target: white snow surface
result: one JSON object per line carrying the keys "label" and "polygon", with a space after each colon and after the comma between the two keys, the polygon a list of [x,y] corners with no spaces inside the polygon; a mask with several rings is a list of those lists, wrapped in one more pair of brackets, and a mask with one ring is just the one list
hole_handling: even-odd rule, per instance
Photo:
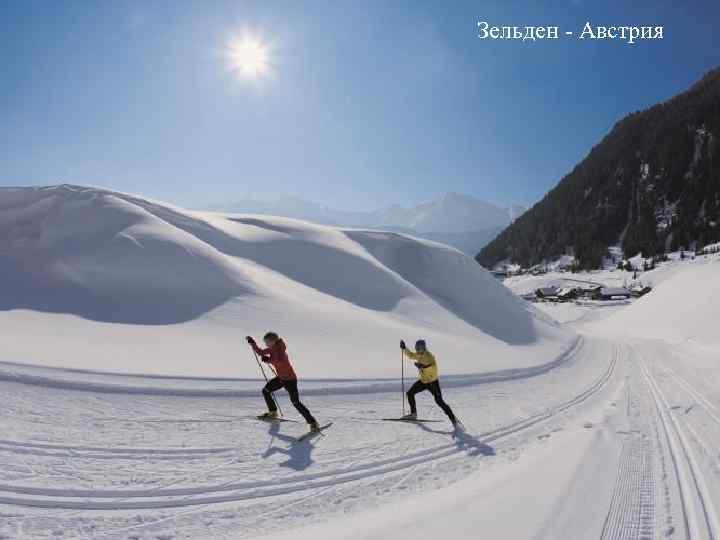
{"label": "white snow surface", "polygon": [[[398,370],[398,340],[426,339],[431,350],[437,351],[443,374],[481,373],[539,366],[553,362],[573,344],[576,336],[516,297],[470,258],[447,246],[399,234],[322,226],[291,219],[193,212],[144,198],[95,188],[65,185],[40,188],[0,188],[0,251],[3,270],[0,282],[0,357],[7,362],[108,372],[207,378],[256,378],[259,371],[243,337],[275,330],[285,338],[295,367],[303,378],[396,378]],[[222,391],[224,383],[196,380],[196,386]],[[73,381],[91,380],[91,374],[73,374]],[[119,386],[132,386],[133,381],[124,379]]]}
{"label": "white snow surface", "polygon": [[[312,227],[299,222],[189,213],[138,198],[62,186],[29,204],[26,193],[2,196],[2,259],[13,286],[3,285],[3,302],[13,304],[2,314],[4,334],[0,358],[0,540],[100,539],[113,540],[330,540],[451,539],[553,540],[658,538],[704,540],[720,538],[720,389],[719,345],[712,332],[717,315],[718,258],[671,263],[642,275],[656,290],[630,305],[542,305],[546,319],[507,299],[498,282],[465,266],[451,249],[393,235]],[[84,343],[121,342],[147,363],[176,361],[187,347],[200,354],[215,339],[223,338],[229,365],[236,370],[239,326],[250,312],[246,305],[260,306],[262,316],[301,325],[291,344],[330,319],[346,331],[364,320],[357,337],[326,333],[321,340],[342,350],[333,361],[373,365],[375,355],[397,347],[396,332],[435,328],[441,372],[451,360],[452,342],[461,340],[469,348],[462,369],[479,357],[485,370],[462,376],[442,376],[444,396],[466,427],[455,433],[427,392],[417,396],[420,416],[437,422],[416,424],[382,421],[403,411],[399,383],[378,379],[302,380],[303,400],[322,423],[334,422],[322,435],[296,442],[306,428],[299,422],[265,423],[253,417],[262,408],[258,390],[263,380],[201,379],[105,374],[9,363],[5,356],[14,340],[46,342],[42,364],[66,365],[80,351],[79,366],[97,368]],[[180,286],[206,300],[196,277],[215,277],[213,295],[232,291],[231,299],[197,315],[184,304],[145,303],[135,295],[127,310],[108,315],[102,308],[116,296],[95,298],[84,291],[121,291],[136,278],[146,298],[169,301]],[[524,344],[512,326],[478,330],[483,317],[454,293],[456,283],[475,283],[483,284],[475,294],[500,303],[500,320],[511,325],[518,305],[529,314],[540,338]],[[367,282],[356,292],[341,285],[360,257],[387,292],[410,290],[384,312]],[[314,282],[299,255],[298,266],[282,266],[298,238],[310,245],[309,262],[347,257],[338,282],[330,271]],[[157,356],[153,348],[164,339],[175,339],[173,356]],[[73,314],[50,310],[84,293]],[[623,278],[609,271],[585,276],[561,275],[562,279]],[[142,322],[104,319],[133,316],[132,306],[146,308]],[[278,397],[288,420],[299,420],[283,392]],[[544,348],[557,353],[539,364],[526,360]],[[210,367],[217,349],[210,349],[195,360]],[[26,288],[29,284],[52,286],[37,298]],[[175,264],[172,276],[155,268],[158,260]],[[159,321],[178,313],[195,316],[187,321]],[[157,279],[155,271],[165,278],[166,288],[146,286]],[[119,230],[113,215],[133,218]],[[70,341],[70,320],[83,331]],[[551,315],[564,321],[562,328],[545,322]],[[485,351],[505,353],[496,365]],[[23,335],[21,326],[34,317],[37,322]],[[158,331],[157,343],[138,330]],[[144,258],[132,250],[151,248]],[[95,223],[92,235],[82,223]],[[305,309],[292,311],[292,299]],[[431,279],[446,270],[448,279]]]}
{"label": "white snow surface", "polygon": [[644,337],[650,339],[659,337],[671,343],[692,342],[700,345],[720,347],[720,259],[715,258],[707,261],[675,265],[655,274],[648,280],[655,288],[651,293],[639,299],[612,319],[603,325],[606,330],[626,336]]}
{"label": "white snow surface", "polygon": [[[635,280],[633,272],[612,269],[582,273],[552,272],[540,276],[522,275],[507,278],[503,283],[518,295],[528,294],[540,287],[585,286],[600,284],[612,287],[649,286],[653,288],[651,293],[629,303],[626,309],[618,310],[616,315],[592,326],[595,331],[616,337],[639,337],[651,339],[661,339],[676,344],[684,342],[713,347],[720,345],[720,334],[717,329],[720,318],[720,254],[715,253],[681,260],[679,253],[670,254],[670,260],[647,272],[639,272]],[[578,302],[558,305],[537,305],[541,310],[560,322],[571,322],[586,316],[589,308],[614,311],[614,307],[611,302]]]}

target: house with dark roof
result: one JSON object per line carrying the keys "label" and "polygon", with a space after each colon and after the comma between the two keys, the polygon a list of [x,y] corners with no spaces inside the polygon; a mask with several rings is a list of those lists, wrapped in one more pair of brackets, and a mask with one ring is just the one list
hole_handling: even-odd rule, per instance
{"label": "house with dark roof", "polygon": [[555,287],[543,287],[536,289],[535,294],[537,298],[544,299],[552,299],[550,298],[556,299],[558,294],[558,289]]}
{"label": "house with dark roof", "polygon": [[595,291],[594,295],[594,299],[601,300],[610,300],[627,299],[631,297],[630,291],[624,288],[620,287],[601,287]]}

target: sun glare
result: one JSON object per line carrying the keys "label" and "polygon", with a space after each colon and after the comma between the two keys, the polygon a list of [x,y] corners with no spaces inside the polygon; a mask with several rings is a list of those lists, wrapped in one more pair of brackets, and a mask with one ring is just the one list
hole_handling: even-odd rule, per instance
{"label": "sun glare", "polygon": [[263,44],[259,39],[247,35],[233,39],[229,44],[228,49],[228,55],[231,67],[235,71],[244,78],[251,79],[257,79],[267,74],[270,68],[270,55],[267,45]]}

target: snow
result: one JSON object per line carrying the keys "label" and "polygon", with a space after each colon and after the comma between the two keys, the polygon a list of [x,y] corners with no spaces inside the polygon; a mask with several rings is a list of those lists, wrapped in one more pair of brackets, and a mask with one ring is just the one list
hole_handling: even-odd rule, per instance
{"label": "snow", "polygon": [[720,318],[720,263],[716,261],[706,264],[689,264],[682,266],[675,266],[672,270],[656,275],[654,280],[655,288],[651,293],[639,299],[605,325],[607,329],[621,334],[651,338],[662,336],[665,340],[675,343],[691,341],[714,346],[720,345],[720,334],[717,329]]}
{"label": "snow", "polygon": [[575,336],[517,298],[467,256],[447,246],[394,233],[328,227],[285,218],[191,212],[156,201],[100,189],[69,186],[41,188],[7,188],[0,191],[1,252],[7,253],[0,285],[0,351],[6,361],[77,369],[172,376],[257,378],[257,367],[243,339],[246,334],[261,336],[271,328],[285,337],[296,367],[303,377],[324,379],[397,377],[398,339],[427,339],[430,349],[438,352],[444,374],[475,373],[547,364],[573,345]]}
{"label": "snow", "polygon": [[[602,331],[616,335],[652,338],[660,337],[674,343],[690,341],[713,346],[719,342],[715,322],[720,316],[720,309],[716,299],[720,294],[720,254],[711,254],[682,260],[679,253],[671,253],[668,261],[648,272],[638,272],[637,280],[633,280],[633,272],[609,270],[575,273],[552,272],[539,276],[523,275],[506,278],[503,283],[518,295],[528,294],[540,287],[585,286],[601,284],[611,288],[618,288],[648,286],[654,288],[651,293],[631,302],[610,321],[602,322]],[[591,302],[579,301],[573,305],[555,310],[565,310],[554,318],[562,322],[570,322],[582,316],[586,307],[594,306],[599,309],[612,306],[609,302]],[[547,312],[553,314],[552,306],[537,305]]]}
{"label": "snow", "polygon": [[[490,535],[495,538],[512,539],[535,538],[540,530],[539,538],[560,538],[547,522],[548,516],[558,512],[557,502],[565,496],[580,473],[592,445],[598,444],[597,433],[587,429],[579,428],[556,436],[556,445],[541,447],[522,460],[510,463],[505,467],[483,472],[483,482],[478,482],[476,478],[462,480],[449,487],[435,490],[430,503],[422,494],[404,498],[396,503],[370,512],[351,515],[349,519],[270,536],[270,540],[309,540],[319,538],[342,538],[348,540],[371,540],[388,537],[389,531],[397,531],[411,539],[432,540],[439,538],[473,538]],[[564,523],[561,529],[564,538],[580,537],[589,530],[601,531],[604,514],[590,511],[571,525]],[[610,455],[606,461],[593,470],[593,479],[599,480],[600,485],[607,484],[608,472],[614,473],[616,462],[615,455]],[[523,508],[522,519],[518,519],[518,508]],[[428,511],[419,513],[418,508],[424,508]]]}
{"label": "snow", "polygon": [[235,212],[296,218],[322,224],[346,227],[401,228],[420,233],[455,234],[473,231],[496,230],[506,226],[524,212],[524,207],[517,205],[506,208],[467,195],[456,193],[448,193],[438,199],[409,207],[394,204],[378,210],[365,212],[354,212],[337,210],[296,197],[282,197],[269,202],[242,200],[220,206],[220,210]]}
{"label": "snow", "polygon": [[[526,304],[512,293],[544,286],[598,281],[609,287],[624,286],[633,274],[621,271],[515,276],[503,284],[451,248],[401,235],[317,226],[294,220],[191,212],[146,199],[96,189],[63,187],[0,191],[0,252],[2,256],[0,372],[0,539],[212,540],[245,538],[277,540],[485,538],[553,540],[632,538],[712,539],[720,537],[720,401],[717,327],[720,257],[714,254],[683,261],[676,258],[638,277],[654,291],[629,304]],[[321,422],[334,421],[324,435],[295,442],[306,429],[282,392],[277,396],[289,422],[270,425],[253,417],[261,409],[260,380],[241,340],[246,332],[258,334],[271,325],[287,336],[299,372],[339,377],[302,378],[302,398]],[[400,414],[397,339],[425,336],[439,359],[444,397],[467,428],[456,434],[427,393],[417,396],[421,416],[439,422],[420,424],[381,421]]]}
{"label": "snow", "polygon": [[618,270],[615,265],[599,270],[575,272],[565,272],[556,270],[537,275],[523,274],[512,276],[502,282],[517,295],[529,294],[542,287],[578,287],[582,288],[602,286],[624,288],[630,289],[635,286],[654,286],[688,265],[703,264],[713,261],[720,260],[720,253],[710,253],[697,257],[686,252],[684,260],[679,252],[667,253],[668,261],[659,263],[654,270],[642,271],[646,259],[639,254],[629,259],[637,271]]}
{"label": "snow", "polygon": [[[425,502],[437,492],[437,508],[450,512],[458,485],[467,496],[467,509],[473,496],[497,492],[493,508],[507,507],[508,497],[524,486],[523,472],[534,469],[542,480],[555,476],[556,485],[551,491],[537,485],[533,494],[545,493],[544,504],[534,509],[530,495],[524,500],[536,517],[522,530],[543,523],[576,474],[565,469],[571,450],[578,465],[590,441],[586,422],[597,422],[605,403],[596,398],[616,383],[616,364],[611,346],[591,339],[542,375],[523,374],[457,387],[445,386],[445,396],[466,424],[468,432],[452,439],[448,423],[412,425],[378,420],[399,414],[401,406],[397,392],[366,390],[361,393],[307,394],[303,399],[320,418],[335,421],[327,434],[296,445],[292,440],[305,429],[298,423],[269,424],[252,419],[259,406],[259,397],[135,395],[63,388],[40,388],[32,384],[0,381],[0,390],[7,399],[0,404],[4,425],[0,446],[0,516],[0,535],[47,539],[59,533],[71,538],[220,538],[253,537],[289,531],[306,538],[303,527],[328,524],[321,538],[334,538],[347,527],[347,515],[371,524],[375,510],[402,517],[419,528],[427,505],[410,504],[414,499]],[[423,417],[441,420],[443,416],[426,393],[417,399]],[[378,538],[390,538],[397,534],[397,521],[378,522]],[[494,479],[495,484],[471,485],[475,473]],[[279,401],[291,419],[298,418],[282,394]],[[564,452],[548,444],[554,440],[566,440]],[[496,516],[496,528],[513,524]],[[391,506],[402,499],[408,502],[391,512]],[[536,466],[552,458],[546,469]]]}
{"label": "snow", "polygon": [[321,224],[344,227],[363,227],[410,234],[451,245],[473,257],[489,242],[507,226],[527,209],[517,204],[506,208],[464,194],[448,193],[438,199],[409,207],[394,204],[374,211],[345,211],[333,209],[317,203],[309,202],[297,197],[282,197],[266,202],[246,199],[220,205],[215,208],[225,211],[295,218]]}
{"label": "snow", "polygon": [[542,266],[546,266],[548,270],[553,271],[571,267],[577,262],[574,256],[568,255],[567,254],[561,256],[547,264]]}
{"label": "snow", "polygon": [[544,312],[560,323],[569,325],[575,323],[582,322],[586,322],[590,320],[600,320],[608,317],[627,306],[627,301],[591,301],[564,302],[544,302],[536,304],[537,308]]}
{"label": "snow", "polygon": [[519,296],[530,294],[541,288],[553,288],[560,289],[566,287],[593,288],[604,285],[606,283],[623,283],[633,274],[619,271],[616,273],[590,273],[586,272],[580,273],[558,272],[557,271],[539,275],[524,274],[507,278],[503,282],[506,287]]}

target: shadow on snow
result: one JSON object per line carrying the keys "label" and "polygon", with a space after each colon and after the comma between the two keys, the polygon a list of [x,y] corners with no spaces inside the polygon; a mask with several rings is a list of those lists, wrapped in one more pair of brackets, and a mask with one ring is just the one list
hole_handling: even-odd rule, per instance
{"label": "shadow on snow", "polygon": [[[312,437],[301,441],[297,441],[296,437],[287,435],[280,433],[280,423],[272,423],[271,421],[268,432],[270,436],[269,446],[262,456],[265,459],[277,454],[287,455],[288,459],[279,465],[289,468],[296,471],[302,471],[308,468],[313,462],[311,455],[314,448]],[[289,444],[289,446],[283,447],[273,444],[276,439]]]}

